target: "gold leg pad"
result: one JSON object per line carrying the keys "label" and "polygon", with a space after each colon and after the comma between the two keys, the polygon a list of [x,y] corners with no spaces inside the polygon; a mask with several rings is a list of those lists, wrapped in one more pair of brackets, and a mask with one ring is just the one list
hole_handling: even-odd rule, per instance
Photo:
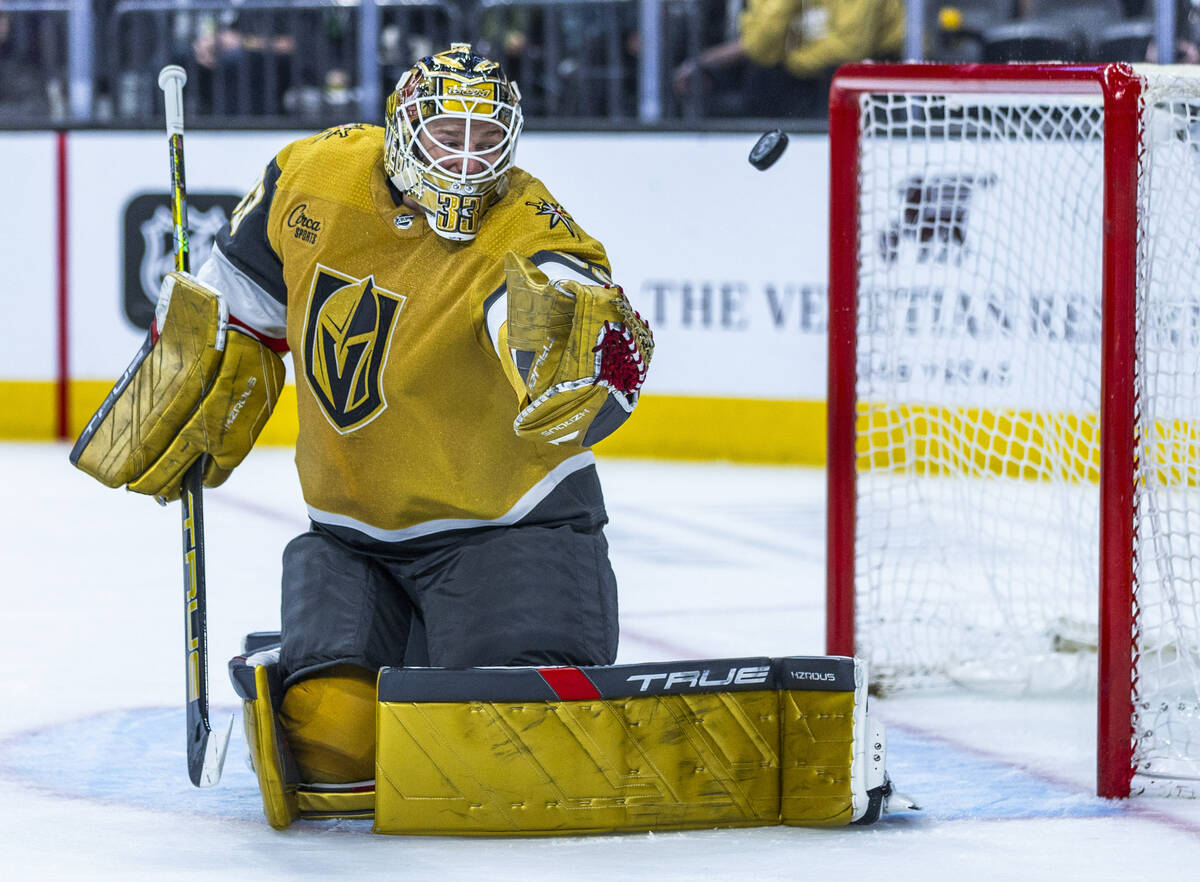
{"label": "gold leg pad", "polygon": [[339,665],[294,685],[286,691],[278,717],[304,782],[314,783],[341,783],[371,780],[375,773],[376,673],[351,665]]}
{"label": "gold leg pad", "polygon": [[254,669],[257,698],[244,702],[243,721],[252,764],[263,800],[264,813],[269,824],[276,829],[285,829],[300,816],[294,789],[287,784],[276,728],[275,714],[271,703],[267,667],[259,666]]}
{"label": "gold leg pad", "polygon": [[379,746],[375,830],[382,833],[511,835],[766,825],[779,823],[779,748],[778,693],[773,690],[549,702],[381,702],[379,706]]}
{"label": "gold leg pad", "polygon": [[851,822],[853,813],[851,777],[854,754],[854,724],[855,692],[790,690],[779,692],[781,700],[782,751],[781,774],[781,815],[783,824],[810,826],[841,826]]}

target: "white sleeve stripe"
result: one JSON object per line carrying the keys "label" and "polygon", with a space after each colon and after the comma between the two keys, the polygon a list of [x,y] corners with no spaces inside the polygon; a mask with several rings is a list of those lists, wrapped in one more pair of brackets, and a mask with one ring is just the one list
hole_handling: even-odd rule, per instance
{"label": "white sleeve stripe", "polygon": [[498,355],[502,360],[506,358],[506,353],[500,352],[499,341],[499,328],[507,322],[507,294],[506,289],[488,305],[485,317],[486,329],[490,340]]}
{"label": "white sleeve stripe", "polygon": [[[569,258],[565,255],[547,255],[535,263],[551,282],[561,280],[572,280],[587,285],[602,285],[603,283],[579,267],[566,262]],[[507,294],[505,290],[488,305],[485,317],[486,328],[489,338],[499,357],[503,359],[508,355],[499,350],[499,328],[507,322]]]}
{"label": "white sleeve stripe", "polygon": [[228,304],[229,312],[241,322],[264,337],[281,339],[286,337],[286,308],[247,275],[239,270],[214,244],[209,257],[196,273],[198,279],[221,293]]}
{"label": "white sleeve stripe", "polygon": [[565,256],[557,255],[537,264],[540,269],[546,274],[550,281],[571,280],[587,285],[602,285],[603,283],[583,269],[565,262]]}

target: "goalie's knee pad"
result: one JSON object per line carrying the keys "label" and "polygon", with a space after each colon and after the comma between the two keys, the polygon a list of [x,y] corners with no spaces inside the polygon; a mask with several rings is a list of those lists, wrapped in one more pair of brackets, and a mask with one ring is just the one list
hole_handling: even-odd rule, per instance
{"label": "goalie's knee pad", "polygon": [[290,687],[284,695],[279,717],[303,781],[310,783],[344,783],[368,781],[374,778],[375,757],[376,673],[351,665],[341,665],[325,670]]}

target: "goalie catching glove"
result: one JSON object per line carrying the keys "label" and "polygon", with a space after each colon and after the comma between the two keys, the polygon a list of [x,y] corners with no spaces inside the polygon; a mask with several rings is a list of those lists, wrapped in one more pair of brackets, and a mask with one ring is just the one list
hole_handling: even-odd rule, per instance
{"label": "goalie catching glove", "polygon": [[209,454],[203,477],[205,486],[219,486],[248,453],[277,402],[286,372],[280,357],[255,338],[228,326],[228,310],[220,294],[186,274],[172,271],[164,279],[153,328],[146,342],[82,433],[70,455],[72,463],[107,486],[122,487],[167,501],[178,498],[184,473],[202,454]]}
{"label": "goalie catching glove", "polygon": [[635,407],[654,350],[653,336],[646,322],[632,308],[619,286],[587,285],[571,280],[552,281],[532,262],[509,251],[505,260],[507,288],[507,342],[517,371],[511,377],[521,408],[513,424],[517,435],[556,444],[568,442],[589,446],[614,431]]}

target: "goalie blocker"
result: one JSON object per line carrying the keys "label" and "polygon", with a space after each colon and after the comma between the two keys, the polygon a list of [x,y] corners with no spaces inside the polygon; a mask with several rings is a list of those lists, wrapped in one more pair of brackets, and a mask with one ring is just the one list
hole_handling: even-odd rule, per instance
{"label": "goalie blocker", "polygon": [[886,742],[882,725],[868,716],[865,663],[846,657],[742,658],[599,667],[383,668],[378,677],[376,780],[342,785],[309,785],[299,782],[274,719],[280,696],[274,649],[258,646],[275,635],[250,635],[246,654],[230,661],[231,678],[244,701],[247,736],[269,823],[280,830],[300,818],[374,817],[374,832],[394,834],[527,835],[774,825],[827,826],[874,823],[886,809],[892,785],[884,769]]}
{"label": "goalie blocker", "polygon": [[208,454],[203,477],[205,486],[219,486],[248,453],[277,402],[286,374],[281,358],[258,339],[231,326],[227,306],[219,293],[186,273],[171,272],[163,280],[153,328],[134,359],[84,429],[69,455],[71,463],[109,487],[125,487],[167,502],[179,497],[183,474],[201,455]]}

